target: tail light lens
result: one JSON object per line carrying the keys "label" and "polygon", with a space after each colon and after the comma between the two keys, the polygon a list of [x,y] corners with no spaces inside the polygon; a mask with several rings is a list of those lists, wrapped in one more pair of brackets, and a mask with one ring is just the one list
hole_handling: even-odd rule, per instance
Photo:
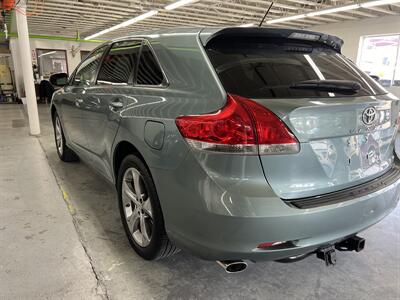
{"label": "tail light lens", "polygon": [[225,106],[220,110],[214,113],[199,115],[181,116],[176,119],[176,124],[182,135],[191,147],[201,150],[229,153],[252,154],[282,154],[297,153],[299,150],[299,144],[297,140],[282,121],[273,113],[261,105],[249,99],[234,95],[228,95],[227,102]]}

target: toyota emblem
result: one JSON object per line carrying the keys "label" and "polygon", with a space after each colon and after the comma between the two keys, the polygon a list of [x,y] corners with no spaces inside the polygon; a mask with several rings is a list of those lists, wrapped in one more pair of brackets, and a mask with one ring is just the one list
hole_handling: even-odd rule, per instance
{"label": "toyota emblem", "polygon": [[377,116],[377,110],[373,107],[368,107],[363,111],[362,116],[362,121],[367,125],[371,125],[375,123]]}

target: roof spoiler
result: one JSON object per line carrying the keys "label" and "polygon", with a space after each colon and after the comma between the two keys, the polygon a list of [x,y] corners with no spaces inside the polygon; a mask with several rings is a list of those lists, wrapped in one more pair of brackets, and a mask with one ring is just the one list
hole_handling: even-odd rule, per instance
{"label": "roof spoiler", "polygon": [[204,29],[200,34],[200,39],[204,47],[212,40],[218,37],[224,36],[227,37],[261,37],[286,38],[296,40],[304,40],[316,42],[326,45],[330,47],[340,53],[343,44],[343,40],[338,37],[316,32],[303,30],[274,28],[258,27],[243,28],[239,27],[231,27],[233,28],[213,29]]}

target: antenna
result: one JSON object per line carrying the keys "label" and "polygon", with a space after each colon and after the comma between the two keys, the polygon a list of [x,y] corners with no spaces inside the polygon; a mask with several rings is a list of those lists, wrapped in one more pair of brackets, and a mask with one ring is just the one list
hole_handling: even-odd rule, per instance
{"label": "antenna", "polygon": [[271,2],[271,3],[266,12],[259,25],[259,27],[261,27],[267,16],[274,3],[275,2]]}

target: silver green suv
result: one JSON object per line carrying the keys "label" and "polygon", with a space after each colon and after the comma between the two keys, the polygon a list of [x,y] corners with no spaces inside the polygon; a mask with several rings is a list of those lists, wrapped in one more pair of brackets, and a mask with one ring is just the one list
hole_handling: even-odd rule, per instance
{"label": "silver green suv", "polygon": [[58,154],[62,161],[83,160],[117,187],[122,221],[130,243],[136,252],[145,259],[159,259],[184,249],[204,259],[217,260],[231,272],[245,268],[244,260],[268,260],[291,261],[315,253],[328,264],[334,263],[334,250],[361,250],[365,243],[356,234],[381,220],[395,208],[399,197],[399,167],[393,150],[398,126],[399,100],[387,92],[341,53],[342,39],[311,31],[265,28],[186,28],[161,30],[123,38],[99,46],[81,63],[70,77],[68,84],[54,94],[51,108]]}

